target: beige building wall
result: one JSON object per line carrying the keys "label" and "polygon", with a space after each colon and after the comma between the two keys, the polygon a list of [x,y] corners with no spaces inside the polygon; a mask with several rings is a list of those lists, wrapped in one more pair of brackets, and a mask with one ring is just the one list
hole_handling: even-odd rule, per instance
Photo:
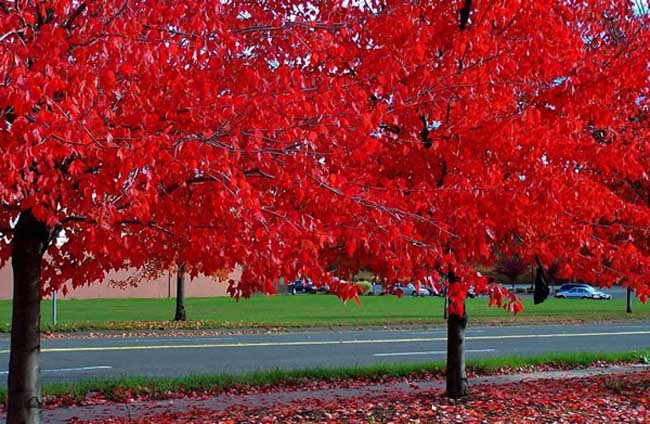
{"label": "beige building wall", "polygon": [[[68,285],[68,293],[65,297],[59,292],[59,298],[70,299],[113,298],[158,298],[175,297],[176,291],[176,277],[174,273],[169,274],[155,280],[143,281],[137,286],[120,287],[110,282],[114,280],[125,280],[128,276],[127,272],[111,273],[104,281],[73,289]],[[202,276],[191,280],[186,276],[185,292],[187,297],[210,297],[227,295],[227,281],[220,282],[215,279]],[[8,264],[0,270],[0,299],[12,299],[12,267]],[[240,275],[240,271],[235,271],[228,277],[237,280]]]}

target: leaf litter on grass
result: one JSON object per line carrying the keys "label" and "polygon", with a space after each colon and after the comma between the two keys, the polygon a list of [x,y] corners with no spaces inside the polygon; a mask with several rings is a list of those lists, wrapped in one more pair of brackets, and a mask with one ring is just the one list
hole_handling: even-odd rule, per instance
{"label": "leaf litter on grass", "polygon": [[388,392],[381,396],[369,397],[340,397],[333,399],[307,399],[292,403],[278,403],[271,406],[239,405],[222,410],[202,410],[194,409],[144,416],[132,419],[120,418],[84,422],[90,424],[135,423],[139,424],[162,423],[239,423],[243,424],[264,423],[282,423],[286,424],[303,423],[347,423],[351,424],[374,423],[416,424],[423,423],[568,423],[577,424],[600,423],[644,423],[650,421],[650,370],[634,373],[578,378],[540,380],[499,385],[478,385],[470,388],[470,396],[464,399],[447,399],[441,390],[415,390],[408,392]]}

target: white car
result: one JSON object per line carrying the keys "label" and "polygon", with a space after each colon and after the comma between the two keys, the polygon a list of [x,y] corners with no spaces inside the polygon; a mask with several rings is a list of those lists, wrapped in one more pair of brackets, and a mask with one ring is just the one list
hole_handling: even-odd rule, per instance
{"label": "white car", "polygon": [[428,290],[421,285],[418,290],[413,283],[404,284],[400,283],[394,285],[392,291],[395,295],[396,294],[401,291],[401,295],[422,296],[429,296],[430,294],[429,290]]}

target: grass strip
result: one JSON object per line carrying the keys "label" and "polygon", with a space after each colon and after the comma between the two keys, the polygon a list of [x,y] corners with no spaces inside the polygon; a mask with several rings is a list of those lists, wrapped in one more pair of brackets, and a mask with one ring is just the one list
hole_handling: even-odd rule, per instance
{"label": "grass strip", "polygon": [[[434,324],[443,324],[444,299],[437,297],[426,297],[422,298],[386,296],[364,296],[360,307],[353,302],[345,304],[332,295],[307,295],[295,296],[256,296],[236,302],[228,297],[210,298],[188,298],[185,303],[189,321],[180,323],[171,321],[175,307],[175,299],[106,299],[58,300],[58,325],[51,326],[51,301],[47,300],[42,303],[42,327],[44,331],[72,332],[81,331],[132,331],[188,329],[198,330],[213,329],[270,328],[349,327]],[[471,324],[494,324],[505,325],[559,323],[579,323],[599,321],[650,321],[650,303],[642,304],[635,299],[632,314],[626,314],[625,300],[619,299],[609,301],[549,299],[541,305],[534,305],[531,298],[523,298],[525,310],[516,316],[502,309],[489,306],[486,297],[467,300],[468,313]],[[11,301],[0,301],[0,331],[6,332],[10,330]]]}
{"label": "grass strip", "polygon": [[[128,377],[120,378],[44,384],[43,395],[49,397],[66,397],[79,402],[91,393],[99,394],[108,400],[121,401],[127,396],[149,396],[153,398],[163,398],[170,393],[209,392],[214,393],[237,388],[251,388],[265,386],[290,386],[307,382],[340,382],[361,379],[369,381],[380,381],[387,378],[409,377],[414,379],[438,375],[442,376],[445,369],[445,361],[411,364],[382,364],[358,367],[320,368],[289,370],[276,369],[267,371],[239,374],[199,375],[175,378]],[[612,363],[650,363],[650,355],[650,351],[557,353],[535,356],[521,356],[475,359],[468,359],[467,370],[478,375],[490,375],[507,372],[520,372],[540,366],[562,369],[584,367],[596,364]],[[6,388],[0,388],[0,397],[6,400]]]}

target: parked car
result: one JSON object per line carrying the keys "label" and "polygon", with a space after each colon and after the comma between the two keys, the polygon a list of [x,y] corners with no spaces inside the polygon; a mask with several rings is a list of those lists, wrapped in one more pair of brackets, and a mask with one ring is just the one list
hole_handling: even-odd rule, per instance
{"label": "parked car", "polygon": [[398,283],[393,286],[392,293],[397,295],[401,291],[401,295],[414,296],[429,296],[430,294],[428,290],[422,286],[418,288],[412,283]]}
{"label": "parked car", "polygon": [[373,282],[372,285],[372,289],[371,294],[376,295],[385,295],[386,293],[385,289],[384,289],[383,285],[375,282]]}
{"label": "parked car", "polygon": [[477,296],[476,291],[474,286],[470,286],[468,289],[467,297],[470,298],[474,298]]}
{"label": "parked car", "polygon": [[[429,295],[434,296],[446,297],[446,283],[443,282],[437,289],[435,286],[429,285],[421,286],[429,291]],[[475,291],[475,287],[471,285],[468,289],[467,298],[475,298],[477,295]]]}
{"label": "parked car", "polygon": [[574,288],[593,288],[593,287],[585,283],[575,282],[573,283],[568,283],[562,284],[562,286],[556,291],[559,292],[564,291],[568,291]]}
{"label": "parked car", "polygon": [[309,279],[296,279],[296,280],[288,284],[287,289],[288,287],[288,294],[295,295],[299,293],[315,293],[319,290],[313,285],[313,282]]}
{"label": "parked car", "polygon": [[424,285],[423,288],[428,291],[428,295],[433,296],[443,296],[444,292],[443,293],[442,289],[439,289],[432,285]]}
{"label": "parked car", "polygon": [[574,287],[564,291],[560,290],[555,295],[556,298],[569,298],[592,299],[599,299],[608,300],[613,299],[611,295],[601,291],[597,290],[593,287],[586,285]]}
{"label": "parked car", "polygon": [[310,278],[305,279],[297,279],[287,285],[288,293],[294,295],[299,293],[303,293],[312,294],[320,292],[327,293],[329,292],[329,285],[315,286]]}
{"label": "parked car", "polygon": [[433,276],[425,276],[421,282],[421,286],[428,291],[430,296],[444,296],[444,292],[445,284],[443,280],[435,280]]}

